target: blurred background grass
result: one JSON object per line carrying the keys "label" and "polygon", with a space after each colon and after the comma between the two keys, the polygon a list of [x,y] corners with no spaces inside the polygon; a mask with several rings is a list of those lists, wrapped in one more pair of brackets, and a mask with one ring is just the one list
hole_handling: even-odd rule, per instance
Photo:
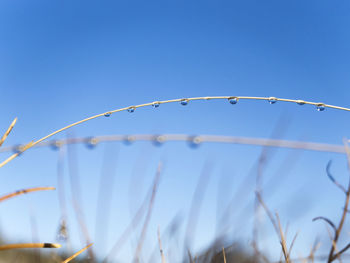
{"label": "blurred background grass", "polygon": [[[157,100],[210,95],[249,96],[271,96],[315,101],[347,107],[350,99],[348,69],[350,65],[349,2],[305,1],[282,2],[275,0],[269,2],[251,1],[137,1],[131,2],[115,1],[33,2],[4,0],[0,4],[0,83],[1,103],[0,128],[3,132],[16,115],[20,119],[4,146],[15,145],[39,138],[57,129],[90,115],[126,106]],[[0,225],[5,242],[55,242],[62,219],[63,203],[65,203],[68,232],[71,243],[60,250],[70,255],[86,245],[72,200],[78,200],[97,257],[103,259],[121,235],[145,200],[149,200],[155,172],[161,160],[164,167],[143,247],[143,258],[158,260],[157,228],[159,224],[165,253],[173,248],[172,260],[176,262],[188,257],[184,247],[188,245],[194,257],[204,253],[223,232],[227,237],[221,245],[226,247],[238,243],[251,254],[255,216],[259,224],[257,242],[260,250],[272,261],[280,258],[280,246],[264,211],[254,209],[258,173],[265,201],[271,210],[279,212],[283,226],[289,225],[288,244],[296,231],[300,233],[293,249],[293,256],[307,255],[317,236],[321,240],[320,254],[329,251],[330,241],[323,224],[311,220],[317,216],[328,216],[336,222],[342,209],[343,195],[327,178],[325,169],[329,160],[333,160],[331,171],[340,183],[346,184],[348,175],[344,156],[339,154],[279,149],[265,151],[259,146],[204,144],[194,148],[192,144],[170,142],[163,145],[141,142],[129,143],[98,144],[92,151],[81,144],[65,148],[64,153],[47,148],[31,150],[1,169],[0,192],[4,194],[20,189],[38,186],[56,186],[56,192],[35,193],[4,202],[0,205]],[[328,109],[319,113],[314,106],[248,101],[232,105],[227,101],[190,102],[186,107],[176,104],[137,110],[132,114],[125,112],[85,124],[55,138],[120,134],[154,134],[177,133],[192,135],[205,134],[269,138],[273,137],[336,144],[341,144],[350,127],[347,113]],[[131,261],[138,243],[144,222],[143,217],[138,227],[133,230],[116,260]],[[347,242],[346,235],[339,239],[341,248]],[[1,153],[4,160],[11,153]],[[347,223],[343,232],[349,232]],[[58,196],[65,196],[64,202]],[[194,220],[196,227],[190,227]]]}

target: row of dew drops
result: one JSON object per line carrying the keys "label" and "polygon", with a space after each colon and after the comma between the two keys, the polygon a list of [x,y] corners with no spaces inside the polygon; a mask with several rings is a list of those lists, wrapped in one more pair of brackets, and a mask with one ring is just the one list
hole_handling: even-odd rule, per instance
{"label": "row of dew drops", "polygon": [[[188,140],[190,148],[197,148],[201,142],[201,140],[198,136],[194,136]],[[87,140],[87,147],[91,149],[92,149],[98,144],[98,140],[96,138],[92,137]],[[159,136],[155,136],[154,141],[153,139],[155,146],[159,146],[164,143],[164,139],[160,134]],[[229,97],[228,100],[230,104],[234,105],[238,103],[239,99],[238,97]],[[318,111],[324,111],[326,107],[324,103],[320,103],[316,105],[317,112]],[[127,144],[131,144],[134,140],[132,136],[127,136],[125,140],[123,141]],[[267,99],[270,104],[274,104],[279,100],[275,97],[270,97]],[[180,99],[180,104],[184,106],[188,105],[189,101],[189,99]],[[160,106],[160,102],[157,101],[152,103],[152,107],[154,108],[158,108]],[[136,107],[132,106],[127,109],[128,113],[133,113],[136,109]],[[298,100],[295,102],[299,105],[303,105],[307,103],[303,100]],[[111,112],[107,112],[103,115],[106,117],[110,117],[112,113]]]}
{"label": "row of dew drops", "polygon": [[[91,149],[95,147],[98,143],[97,139],[93,137],[91,137],[87,142],[87,147]],[[196,148],[200,143],[199,137],[193,136],[193,140],[189,140],[189,145],[194,148]],[[237,104],[240,98],[236,97],[229,97],[228,102],[233,105]],[[164,142],[161,137],[162,136],[157,136],[154,140],[154,144],[159,146],[160,145]],[[324,111],[326,107],[324,103],[317,103],[316,106],[317,111]],[[54,141],[51,145],[53,149],[57,149],[61,147],[62,146],[60,141]],[[279,100],[275,97],[270,97],[266,100],[271,104],[274,104]],[[23,145],[19,145],[15,147],[14,152],[19,153],[23,151]],[[181,99],[180,104],[184,106],[188,105],[188,104],[190,100],[188,99]],[[133,113],[136,109],[135,105],[130,107],[126,109],[129,113]],[[159,107],[161,103],[157,101],[156,101],[152,103],[152,107],[154,108],[158,108]],[[303,105],[307,103],[303,100],[299,100],[295,101],[298,105]],[[125,139],[126,144],[130,144],[133,140],[132,137],[128,138]],[[112,113],[113,112],[107,112],[103,114],[106,117],[110,117]]]}
{"label": "row of dew drops", "polygon": [[[233,105],[238,103],[239,99],[238,97],[229,97],[228,100],[230,104],[234,104]],[[320,103],[316,105],[317,112],[318,111],[324,111],[326,107],[325,108],[325,104],[321,103]],[[267,99],[270,104],[274,104],[279,100],[275,97],[270,97]],[[181,99],[180,104],[184,106],[188,105],[189,101],[189,99]],[[127,109],[127,110],[129,113],[133,113],[136,109],[136,107],[132,106]],[[157,108],[160,106],[160,102],[157,101],[152,103],[152,107]],[[298,100],[295,102],[299,105],[303,105],[307,103],[303,100]],[[103,115],[106,117],[110,117],[112,113],[111,112],[107,112]]]}
{"label": "row of dew drops", "polygon": [[[203,141],[201,137],[197,135],[193,135],[188,137],[187,142],[189,147],[195,149],[200,146],[200,145]],[[97,145],[102,142],[97,138],[95,137],[86,137],[88,138],[84,139],[84,143],[88,149],[95,149]],[[154,137],[150,140],[154,146],[160,146],[164,144],[167,140],[165,136],[163,135],[154,135]],[[70,144],[62,140],[52,140],[49,145],[52,150],[58,150],[66,144]],[[120,140],[126,145],[130,145],[137,140],[136,139],[133,135],[126,135],[123,140]],[[21,154],[23,151],[23,147],[26,145],[18,145],[13,147],[13,152],[16,153]],[[104,141],[107,142],[109,141]]]}
{"label": "row of dew drops", "polygon": [[[229,103],[234,105],[235,103],[236,105],[239,99],[240,98],[235,97],[232,97],[228,98]],[[317,110],[320,111],[324,111],[325,109],[325,104],[321,103],[320,103],[316,105]],[[275,97],[270,97],[269,96],[268,101],[270,104],[274,104],[279,100]],[[307,103],[306,102],[302,100],[298,100],[295,102],[299,105],[303,105]]]}

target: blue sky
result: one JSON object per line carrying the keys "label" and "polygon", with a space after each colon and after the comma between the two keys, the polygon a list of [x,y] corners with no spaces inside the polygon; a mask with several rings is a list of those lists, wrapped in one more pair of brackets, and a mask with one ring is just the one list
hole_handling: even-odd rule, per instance
{"label": "blue sky", "polygon": [[[350,66],[349,3],[345,1],[175,1],[62,1],[58,2],[38,1],[3,1],[0,5],[0,77],[1,104],[0,127],[4,131],[15,116],[20,119],[6,144],[11,145],[39,138],[61,127],[91,115],[126,106],[159,100],[185,97],[219,95],[246,96],[268,96],[315,101],[342,106],[349,106]],[[206,145],[194,150],[181,143],[170,143],[161,147],[154,147],[144,142],[129,146],[114,144],[117,162],[115,187],[108,241],[112,243],[130,219],[129,202],[140,203],[150,183],[159,160],[166,160],[164,175],[147,239],[151,247],[156,240],[153,234],[158,224],[163,228],[178,211],[183,215],[185,227],[189,203],[202,168],[207,159],[213,159],[214,172],[205,197],[196,243],[198,247],[212,237],[219,177],[223,176],[233,182],[226,188],[228,200],[261,152],[259,147],[218,145]],[[211,134],[268,138],[280,118],[287,118],[288,128],[282,138],[341,144],[343,137],[349,136],[349,113],[329,109],[318,113],[314,107],[282,103],[272,105],[260,101],[242,101],[233,106],[225,101],[191,102],[188,106],[162,105],[157,109],[140,109],[131,114],[124,112],[89,122],[73,129],[72,134],[76,136],[87,136],[108,134],[159,133]],[[281,212],[284,222],[294,221],[285,204],[300,210],[296,204],[311,202],[305,213],[295,224],[296,229],[321,213],[336,215],[341,206],[342,197],[324,175],[328,159],[334,159],[333,171],[346,183],[347,174],[345,159],[339,155],[324,153],[305,152],[269,202],[273,208]],[[0,218],[2,230],[10,237],[12,233],[23,239],[30,238],[30,214],[33,209],[39,223],[39,238],[45,242],[53,239],[59,217],[59,209],[56,193],[37,193],[2,204]],[[3,181],[0,190],[5,193],[26,187],[42,185],[57,185],[56,178],[57,153],[47,149],[30,151],[0,170]],[[95,226],[97,189],[105,148],[103,144],[91,152],[82,146],[77,146],[84,209],[92,237]],[[141,162],[147,163],[137,177],[140,183],[135,201],[130,201],[128,190],[133,168]],[[275,173],[289,151],[281,149],[267,168],[267,177]],[[300,248],[312,242],[310,231],[326,231],[314,222],[305,232],[306,242],[300,241]],[[75,247],[80,246],[73,216],[71,216]],[[251,236],[238,231],[234,234],[248,243]],[[275,236],[271,235],[270,247],[279,246]],[[96,247],[102,256],[106,253],[97,241]],[[126,258],[132,251],[127,248],[123,253]],[[130,243],[135,246],[137,232]],[[66,138],[65,132],[55,138]],[[66,176],[67,192],[70,185]],[[271,232],[266,221],[266,232]]]}

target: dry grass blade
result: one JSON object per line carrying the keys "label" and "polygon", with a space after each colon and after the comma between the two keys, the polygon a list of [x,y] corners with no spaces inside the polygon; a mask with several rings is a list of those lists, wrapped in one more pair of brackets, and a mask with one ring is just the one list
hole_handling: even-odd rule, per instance
{"label": "dry grass blade", "polygon": [[[73,144],[69,146],[71,147],[67,147],[68,161],[68,169],[70,181],[72,200],[72,202],[77,222],[82,234],[81,241],[83,245],[87,245],[92,243],[86,222],[84,214],[81,208],[82,207],[81,202],[82,198],[81,197],[81,188],[78,165],[78,157],[77,152]],[[88,253],[93,263],[95,259],[93,249],[88,249]],[[68,139],[70,136],[68,133]]]}
{"label": "dry grass blade", "polygon": [[148,209],[144,223],[138,243],[135,252],[134,261],[139,263],[139,259],[142,249],[148,226],[150,220],[156,195],[160,179],[162,168],[162,163],[159,163],[155,177],[153,185],[152,193],[151,198],[149,202]]}
{"label": "dry grass blade", "polygon": [[[35,217],[33,209],[31,207],[30,212],[30,219],[31,229],[32,239],[32,243],[39,243],[40,241],[38,234],[37,222]],[[40,263],[41,263],[41,256],[40,249],[34,249],[33,254],[35,262]]]}
{"label": "dry grass blade", "polygon": [[327,165],[326,170],[327,175],[332,182],[345,193],[346,193],[346,189],[341,184],[335,180],[335,179],[332,175],[330,171],[330,166],[331,168],[332,161],[330,160]]}
{"label": "dry grass blade", "polygon": [[326,222],[332,227],[334,231],[336,231],[336,227],[333,222],[329,219],[325,217],[319,216],[320,217],[316,217],[311,220],[313,221],[320,220],[324,220]]}
{"label": "dry grass blade", "polygon": [[75,253],[75,254],[63,261],[62,262],[62,263],[66,263],[69,262],[79,255],[93,245],[93,243],[92,243],[88,245],[79,251]]}
{"label": "dry grass blade", "polygon": [[348,168],[350,171],[350,155],[349,142],[350,140],[344,139],[343,140],[344,145],[346,156],[347,154]]}
{"label": "dry grass blade", "polygon": [[[90,236],[82,213],[78,204],[74,199],[73,201],[73,205],[78,223],[85,240],[85,243],[88,244],[90,243],[90,247],[92,244],[90,240]],[[93,252],[92,249],[88,251],[90,257],[94,262],[94,259],[95,257]],[[89,245],[86,246],[89,247]]]}
{"label": "dry grass blade", "polygon": [[261,204],[268,216],[277,234],[279,235],[279,229],[277,224],[273,216],[273,215],[268,208],[262,198],[259,192],[256,192],[256,195],[258,200]]}
{"label": "dry grass blade", "polygon": [[[332,244],[333,253],[335,252],[337,255],[339,252],[339,250],[337,248],[337,244],[333,237],[331,232],[327,225],[326,224],[326,228],[330,239]],[[340,263],[342,262],[340,258],[339,257],[339,261]],[[332,262],[334,260],[332,259],[331,259]],[[333,256],[331,257],[333,258]]]}
{"label": "dry grass blade", "polygon": [[42,191],[50,190],[54,190],[57,188],[53,187],[34,187],[36,188],[31,188],[20,190],[17,191],[0,197],[0,202],[1,202],[14,197],[19,195],[26,194],[31,192]]}
{"label": "dry grass blade", "polygon": [[12,130],[17,121],[17,116],[12,122],[9,127],[0,140],[0,148]]}
{"label": "dry grass blade", "polygon": [[[110,214],[112,206],[112,202],[114,190],[113,186],[116,178],[117,158],[118,152],[114,146],[110,145],[106,145],[103,159],[98,192],[97,201],[96,211],[95,228],[95,243],[100,245],[99,250],[101,254],[105,253],[104,249],[107,247],[106,242],[108,234],[108,227],[110,220]],[[108,147],[112,146],[112,148]]]}
{"label": "dry grass blade", "polygon": [[191,203],[185,235],[185,246],[190,249],[192,244],[193,237],[195,236],[197,224],[200,216],[200,211],[202,207],[203,199],[205,195],[209,182],[210,178],[212,174],[213,166],[211,162],[207,161],[203,166],[201,173],[198,179],[196,187],[192,198]]}
{"label": "dry grass blade", "polygon": [[288,254],[288,258],[290,258],[290,255],[295,242],[297,237],[299,233],[297,232],[294,237],[289,248]]}
{"label": "dry grass blade", "polygon": [[[341,218],[338,226],[336,229],[334,237],[332,241],[332,245],[327,262],[330,263],[336,259],[340,260],[340,258],[341,254],[347,250],[350,246],[345,248],[341,250],[343,252],[342,253],[335,251],[337,242],[340,236],[341,230],[342,232],[343,227],[346,217],[349,205],[350,199],[350,175],[349,177],[349,181],[348,186],[345,192],[346,197],[345,198],[345,203]],[[350,151],[348,143],[348,140],[344,139],[344,147],[347,154],[348,166],[349,169],[350,167]],[[336,252],[335,254],[333,253]]]}
{"label": "dry grass blade", "polygon": [[285,259],[285,262],[288,263],[290,262],[289,255],[287,247],[286,242],[283,231],[280,221],[278,213],[276,211],[276,218],[278,223],[278,227],[280,235],[280,242],[282,247],[282,251]]}
{"label": "dry grass blade", "polygon": [[320,247],[321,243],[320,244],[319,240],[316,239],[313,246],[312,247],[310,251],[310,253],[308,257],[308,259],[310,259],[312,263],[314,263],[315,258],[315,254],[319,247]]}
{"label": "dry grass blade", "polygon": [[[276,219],[275,219],[265,203],[262,198],[261,194],[258,192],[256,192],[256,195],[258,200],[264,209],[268,216],[276,232],[276,233],[280,239],[280,243],[282,248],[282,252],[286,263],[290,263],[290,256],[288,251],[284,233],[283,232],[278,213],[276,212],[275,217],[276,215]],[[293,246],[296,236],[295,236],[292,242],[291,247]]]}
{"label": "dry grass blade", "polygon": [[226,263],[226,256],[224,246],[222,250],[223,251],[223,255],[224,263]]}
{"label": "dry grass blade", "polygon": [[333,256],[334,259],[338,259],[344,252],[350,248],[350,243],[348,244],[342,249]]}
{"label": "dry grass blade", "polygon": [[152,185],[148,192],[149,192],[145,198],[141,205],[138,209],[130,222],[119,238],[115,243],[110,251],[103,261],[103,263],[105,263],[119,252],[122,247],[126,244],[127,239],[130,235],[133,229],[135,229],[141,221],[142,218],[145,212],[148,202],[149,198],[151,198],[153,191],[154,185]]}
{"label": "dry grass blade", "polygon": [[0,246],[0,250],[21,249],[26,248],[60,248],[61,246],[60,244],[52,243],[21,243],[19,244],[10,244],[2,245]]}
{"label": "dry grass blade", "polygon": [[189,249],[187,251],[190,263],[194,263],[195,261],[193,258],[191,253]]}
{"label": "dry grass blade", "polygon": [[[317,262],[326,262],[328,257],[328,255],[316,255],[318,256],[314,256],[314,258],[306,257],[299,256],[296,258],[291,259],[290,258],[291,262],[296,262],[309,263],[311,259],[311,261],[312,263]],[[348,258],[346,259],[350,259],[350,254],[342,254],[342,256]],[[268,262],[271,263],[280,263],[285,262],[281,260],[277,260],[279,261]]]}
{"label": "dry grass blade", "polygon": [[[241,100],[258,100],[271,101],[272,99],[276,102],[278,101],[295,103],[301,105],[307,104],[309,105],[313,105],[317,107],[330,108],[341,110],[348,111],[350,112],[350,108],[342,107],[320,103],[313,102],[301,100],[287,99],[272,97],[262,97],[240,96],[211,96],[207,97],[202,97],[184,98],[169,100],[159,101],[155,102],[160,105],[161,104],[172,103],[177,102],[181,102],[185,100],[188,104],[189,101],[196,101],[200,100],[204,101],[211,100],[229,100],[236,99],[236,101]],[[81,120],[66,126],[51,133],[32,143],[27,149],[34,146],[43,141],[57,134],[70,128],[86,122],[103,116],[109,116],[114,113],[125,111],[129,110],[131,108],[134,110],[142,107],[151,106],[155,103],[153,102],[132,106],[125,107],[95,115]],[[0,164],[0,168],[5,165],[19,155],[14,155],[9,158]]]}
{"label": "dry grass blade", "polygon": [[159,247],[161,257],[161,261],[162,263],[166,263],[166,262],[163,250],[161,241],[160,232],[159,225],[157,231],[157,232]]}

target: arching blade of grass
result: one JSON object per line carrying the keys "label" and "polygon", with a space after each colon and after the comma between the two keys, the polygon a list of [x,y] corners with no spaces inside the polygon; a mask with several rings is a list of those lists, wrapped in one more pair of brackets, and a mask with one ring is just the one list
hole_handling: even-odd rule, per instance
{"label": "arching blade of grass", "polygon": [[[161,104],[186,101],[186,104],[181,105],[187,105],[189,101],[206,100],[219,100],[217,99],[225,100],[229,100],[230,104],[232,99],[235,99],[236,103],[240,100],[264,100],[269,102],[274,101],[274,103],[278,101],[295,103],[299,105],[303,105],[307,104],[316,106],[319,111],[322,111],[326,108],[331,108],[350,112],[350,108],[342,107],[320,103],[313,102],[301,100],[287,99],[272,97],[260,97],[238,96],[210,96],[206,97],[201,97],[185,98],[169,100],[159,101],[125,107],[95,115],[76,122],[66,126],[51,133],[33,142],[28,144],[21,152],[21,153],[43,141],[57,134],[70,128],[91,120],[95,119],[99,117],[106,116],[106,117],[111,116],[111,114],[132,109],[132,113],[136,109],[141,107],[152,106],[154,103]],[[7,159],[0,164],[0,168],[15,158],[19,155],[19,153],[15,153]]]}

